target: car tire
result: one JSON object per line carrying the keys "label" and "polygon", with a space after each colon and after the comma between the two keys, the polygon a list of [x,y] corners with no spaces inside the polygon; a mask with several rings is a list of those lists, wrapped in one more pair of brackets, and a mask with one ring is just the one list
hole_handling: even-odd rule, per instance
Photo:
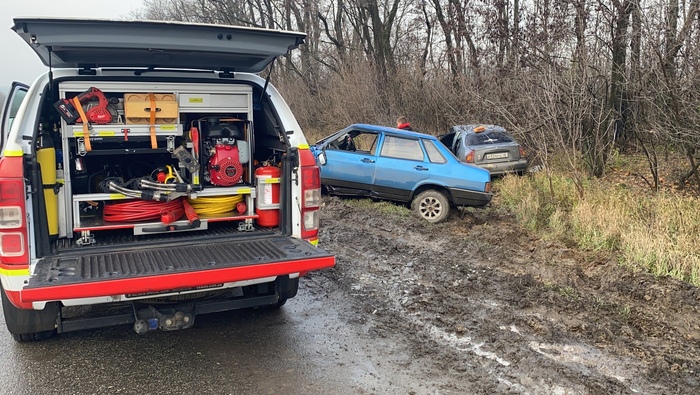
{"label": "car tire", "polygon": [[420,193],[413,199],[412,206],[413,211],[428,222],[434,223],[438,223],[446,221],[450,214],[450,202],[443,192],[435,190],[427,190]]}

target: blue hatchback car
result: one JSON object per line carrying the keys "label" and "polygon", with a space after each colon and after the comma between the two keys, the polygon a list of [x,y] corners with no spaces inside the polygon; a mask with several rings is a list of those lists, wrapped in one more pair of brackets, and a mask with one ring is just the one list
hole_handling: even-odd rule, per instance
{"label": "blue hatchback car", "polygon": [[411,203],[412,209],[429,222],[437,223],[447,220],[452,206],[484,206],[491,201],[489,170],[460,162],[436,137],[420,133],[375,125],[354,124],[319,141],[311,148],[321,169],[321,181],[325,190],[331,195],[362,196]]}

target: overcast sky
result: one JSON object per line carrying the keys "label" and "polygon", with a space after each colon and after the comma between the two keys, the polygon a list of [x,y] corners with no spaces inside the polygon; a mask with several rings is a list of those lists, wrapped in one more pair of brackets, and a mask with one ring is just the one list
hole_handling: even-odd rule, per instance
{"label": "overcast sky", "polygon": [[131,11],[139,9],[143,4],[145,0],[0,0],[0,47],[3,59],[0,63],[0,91],[5,92],[14,80],[30,84],[41,74],[47,70],[38,57],[31,49],[12,29],[14,17],[60,17],[83,18],[104,18],[125,19]]}

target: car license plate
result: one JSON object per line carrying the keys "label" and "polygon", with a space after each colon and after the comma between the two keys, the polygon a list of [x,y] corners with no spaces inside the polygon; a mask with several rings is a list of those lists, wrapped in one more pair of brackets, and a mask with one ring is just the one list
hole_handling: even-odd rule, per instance
{"label": "car license plate", "polygon": [[498,153],[486,154],[486,159],[495,159],[508,158],[508,153],[506,152],[502,153]]}

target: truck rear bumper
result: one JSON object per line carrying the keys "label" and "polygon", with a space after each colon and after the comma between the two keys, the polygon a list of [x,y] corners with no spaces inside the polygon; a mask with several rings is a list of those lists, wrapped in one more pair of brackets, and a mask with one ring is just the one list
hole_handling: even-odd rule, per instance
{"label": "truck rear bumper", "polygon": [[38,262],[29,282],[20,292],[21,301],[25,303],[111,296],[136,297],[145,295],[194,289],[219,284],[285,275],[332,267],[336,261],[330,253],[313,246],[305,241],[290,237],[274,236],[242,241],[230,241],[202,244],[167,245],[149,249],[141,248],[103,254],[79,254],[73,253],[51,257]]}

